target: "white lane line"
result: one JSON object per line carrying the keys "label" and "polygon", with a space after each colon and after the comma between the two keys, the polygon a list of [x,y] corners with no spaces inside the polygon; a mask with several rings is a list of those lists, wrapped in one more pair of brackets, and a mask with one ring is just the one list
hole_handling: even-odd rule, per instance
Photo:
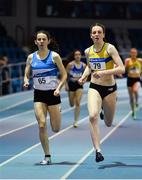
{"label": "white lane line", "polygon": [[[1,167],[5,165],[19,157],[28,152],[39,146],[41,143],[39,143],[35,144],[34,146],[32,146],[29,148],[16,155],[9,159],[1,163],[0,166]],[[49,136],[49,140],[50,140],[56,137],[57,136],[58,136],[65,132],[73,127],[73,125],[71,125],[66,128],[55,134],[50,137]],[[81,124],[82,123],[89,118],[87,115],[86,117],[78,121],[80,122],[77,123]]]}
{"label": "white lane line", "polygon": [[[14,104],[1,109],[0,108],[0,112],[2,112],[10,109],[25,103],[33,100],[31,99],[33,98],[29,98],[25,100],[23,100]],[[118,89],[118,94],[123,92],[127,92],[127,89]],[[63,90],[62,95],[68,92],[64,91]],[[24,93],[19,93],[18,95],[24,95]],[[15,95],[16,94],[10,96],[12,96],[12,97],[17,95]],[[85,94],[88,92],[84,93]],[[64,97],[67,98],[69,97]],[[124,97],[126,97],[125,95]],[[63,97],[62,99],[64,99]],[[85,91],[85,90],[84,89],[84,91]],[[29,93],[29,92],[28,91],[28,93]],[[8,98],[8,97],[7,96],[7,98]]]}
{"label": "white lane line", "polygon": [[[37,122],[33,121],[35,122],[32,122],[26,125],[12,130],[4,133],[2,134],[0,134],[0,137],[10,134],[17,131],[21,130],[25,128],[27,128],[33,125],[37,124]],[[8,119],[15,118],[15,117],[24,115],[29,113],[33,113],[34,111],[35,110],[30,110],[28,111],[14,115],[10,116],[6,118],[0,119],[0,123],[5,120]],[[124,101],[117,102],[117,105],[122,104],[128,103],[128,100],[124,100]],[[66,109],[68,110],[63,110],[62,113],[65,113],[73,109],[75,107],[71,107],[71,108]],[[83,103],[81,103],[81,105],[85,105],[87,103],[85,102]],[[63,100],[69,99],[67,97],[62,99],[65,99]]]}
{"label": "white lane line", "polygon": [[21,101],[12,105],[8,106],[5,108],[0,110],[0,112],[8,110],[20,105],[26,103],[33,100],[31,99],[33,98],[29,98],[25,100],[23,100]]}
{"label": "white lane line", "polygon": [[[31,98],[28,98],[26,100],[22,100],[22,101],[21,100],[18,102],[9,106],[0,109],[0,112],[2,112],[10,109],[30,101],[32,101],[34,99],[31,97]],[[66,91],[64,91],[61,93],[61,96],[68,93]],[[20,95],[23,95],[24,97],[25,93],[22,94],[22,93]],[[8,97],[5,98],[6,99],[11,97],[9,97],[9,94]],[[12,97],[16,95],[10,95],[10,96],[12,96]],[[3,97],[0,98],[2,100]],[[61,97],[61,99],[65,99]],[[86,94],[86,92],[84,91],[85,93],[84,94]],[[17,94],[17,93],[16,93]],[[17,95],[16,96],[17,96]],[[67,98],[67,97],[66,97]],[[12,101],[12,100],[11,101]]]}
{"label": "white lane line", "polygon": [[8,99],[12,97],[12,98],[15,97],[27,94],[29,94],[33,91],[29,90],[31,91],[24,91],[11,94],[1,97],[0,98],[0,99],[4,100],[2,99]]}
{"label": "white lane line", "polygon": [[[4,136],[15,132],[29,127],[34,125],[38,123],[35,121],[33,122],[28,124],[24,126],[11,130],[2,134],[0,134],[0,138]],[[21,117],[21,115],[29,113],[34,112],[34,110],[29,110],[31,111],[27,111],[23,113],[20,113],[16,115],[10,116],[12,117],[7,118],[6,119],[13,118],[19,116],[20,115]],[[71,107],[67,109],[62,111],[63,114],[75,108],[73,107]],[[125,101],[117,102],[117,105],[122,104],[128,103],[128,100],[123,100]],[[81,102],[81,106],[87,104],[86,102],[82,103]],[[5,118],[3,119],[1,119],[0,122],[3,120],[5,120],[5,119]]]}
{"label": "white lane line", "polygon": [[[12,115],[4,118],[0,118],[0,123],[3,121],[13,118],[24,115],[28,113],[30,113],[34,111],[35,110],[27,110],[29,111],[25,111],[21,113],[15,114],[17,115]],[[129,101],[127,100],[121,100],[117,99],[120,101],[121,101],[121,102],[117,102],[117,104],[120,103],[121,104],[122,101],[122,103],[122,105],[124,101],[124,103]],[[64,101],[68,100],[68,97],[64,97],[66,98],[62,98],[62,101]],[[86,96],[86,94],[83,95]]]}
{"label": "white lane line", "polygon": [[[28,98],[28,99],[20,101],[21,102],[16,103],[13,105],[11,105],[5,108],[0,110],[0,112],[7,110],[8,110],[15,107],[25,103],[33,100],[33,98]],[[63,100],[67,98],[67,97],[63,98],[61,99]]]}
{"label": "white lane line", "polygon": [[[31,110],[25,111],[21,113],[15,114],[17,115],[12,115],[4,118],[0,118],[0,124],[1,122],[2,121],[13,118],[23,115],[29,113],[33,112],[34,110],[33,109]],[[62,97],[62,101],[65,101],[69,98],[67,97],[63,98]]]}
{"label": "white lane line", "polygon": [[[5,96],[0,97],[1,100],[3,100],[11,98],[15,98],[15,97],[29,94],[33,94],[33,90],[28,90],[26,91],[18,92],[11,94],[9,94]],[[63,89],[61,91],[61,95],[64,94],[68,93]],[[84,87],[85,91],[86,91],[86,90]],[[87,88],[88,88],[88,87],[87,86]]]}
{"label": "white lane line", "polygon": [[[88,158],[88,155],[89,157],[92,152],[93,154],[94,148],[92,148],[92,149],[88,151],[88,153],[81,158],[76,164],[77,165],[75,165],[66,173],[59,179],[64,180],[68,178],[68,176],[70,176],[72,172],[76,170],[80,165],[80,164]],[[115,127],[103,138],[101,139],[100,143],[102,144],[113,132],[117,130],[118,127],[126,121],[129,116],[130,116],[131,112],[129,112]]]}
{"label": "white lane line", "polygon": [[0,134],[0,139],[2,137],[10,134],[21,130],[27,128],[36,124],[38,123],[36,122],[37,121],[33,122],[24,126],[11,130],[2,134]]}
{"label": "white lane line", "polygon": [[[142,157],[142,154],[131,154],[127,155],[129,154],[123,154],[125,155],[117,154],[113,155],[109,154],[111,155],[105,155],[105,157]],[[141,160],[141,159],[140,158],[140,160]]]}
{"label": "white lane line", "polygon": [[[13,105],[8,106],[0,110],[0,112],[2,112],[10,109],[20,105],[26,103],[33,100],[31,99],[33,98],[28,98],[28,99],[20,101],[21,102],[16,103]],[[128,91],[125,89],[119,89],[118,91],[118,95],[119,93],[122,94],[122,92],[126,92]],[[63,90],[62,95],[66,93],[66,91],[64,91]],[[20,96],[22,94],[21,92]],[[86,94],[85,92],[84,94]],[[13,94],[12,96],[14,96]],[[126,97],[125,95],[124,97]],[[68,98],[67,96],[66,98]],[[64,99],[63,97],[62,99]],[[129,93],[127,93],[127,94],[128,94]],[[119,95],[119,97],[120,97],[120,96]]]}
{"label": "white lane line", "polygon": [[24,111],[24,112],[13,115],[3,118],[0,119],[0,123],[3,121],[7,120],[20,116],[33,112],[35,110],[31,109],[33,110]]}
{"label": "white lane line", "polygon": [[[34,125],[37,124],[37,121],[35,121],[31,123],[26,125],[12,130],[4,133],[2,134],[0,134],[0,138],[4,136],[15,132],[29,127]],[[66,114],[65,113],[70,111],[73,109],[74,109],[74,107],[71,107],[62,111],[62,114]],[[81,106],[85,105],[87,103],[85,102],[80,104],[82,105]]]}
{"label": "white lane line", "polygon": [[[109,154],[105,154],[105,157],[121,157],[119,158],[123,157],[127,157],[125,158],[129,157],[133,157],[131,158],[136,157],[142,157],[142,154],[128,154],[130,155],[126,154],[123,155],[119,154],[113,154],[115,155]],[[70,154],[66,153],[67,154],[51,154],[55,157],[67,157],[65,156],[70,157],[68,156],[73,157],[80,157],[80,153],[76,154],[78,153],[74,154]],[[25,155],[25,157],[41,157],[41,155],[39,154],[32,154],[28,155]],[[0,157],[3,157],[14,156],[14,154],[7,154],[9,155],[5,154],[0,154]],[[94,157],[94,155],[90,155],[90,157]]]}

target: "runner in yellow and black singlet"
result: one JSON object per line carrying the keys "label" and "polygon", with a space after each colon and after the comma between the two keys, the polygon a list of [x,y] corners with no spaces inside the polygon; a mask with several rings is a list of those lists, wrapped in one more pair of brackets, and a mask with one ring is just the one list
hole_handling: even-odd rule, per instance
{"label": "runner in yellow and black singlet", "polygon": [[137,53],[137,49],[133,48],[130,51],[130,57],[125,60],[125,66],[127,74],[127,84],[130,100],[131,107],[132,111],[132,116],[135,120],[136,116],[136,107],[138,107],[138,93],[140,86],[140,78],[142,70],[142,59],[137,57],[138,51]]}

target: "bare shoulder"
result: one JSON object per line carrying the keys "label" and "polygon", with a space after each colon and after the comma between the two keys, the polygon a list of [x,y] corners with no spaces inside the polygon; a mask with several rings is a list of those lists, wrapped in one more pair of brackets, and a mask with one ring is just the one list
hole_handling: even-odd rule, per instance
{"label": "bare shoulder", "polygon": [[32,59],[33,57],[33,53],[32,53],[28,55],[28,59]]}
{"label": "bare shoulder", "polygon": [[72,61],[67,64],[67,68],[71,68],[73,66],[74,62]]}
{"label": "bare shoulder", "polygon": [[53,51],[52,50],[52,54],[53,58],[59,58],[60,56],[57,52]]}
{"label": "bare shoulder", "polygon": [[130,58],[126,58],[125,61],[126,62],[130,61],[132,59]]}
{"label": "bare shoulder", "polygon": [[62,61],[60,56],[57,52],[53,51],[52,52],[53,62],[56,64],[62,63],[60,62]]}
{"label": "bare shoulder", "polygon": [[85,48],[85,51],[84,52],[86,56],[89,52],[90,48],[89,46],[86,50]]}
{"label": "bare shoulder", "polygon": [[142,58],[138,58],[138,59],[142,64]]}
{"label": "bare shoulder", "polygon": [[131,59],[132,58],[127,58],[124,60],[125,66],[126,67],[127,67],[129,63],[129,62]]}
{"label": "bare shoulder", "polygon": [[70,67],[71,66],[75,64],[75,63],[76,62],[72,61],[70,62],[69,63]]}
{"label": "bare shoulder", "polygon": [[107,50],[110,51],[116,50],[116,47],[112,44],[108,43],[108,45]]}
{"label": "bare shoulder", "polygon": [[86,67],[86,65],[83,61],[82,63],[83,67]]}
{"label": "bare shoulder", "polygon": [[33,57],[33,53],[31,54],[29,54],[27,58],[27,63],[30,63],[30,65]]}
{"label": "bare shoulder", "polygon": [[118,51],[114,45],[109,43],[107,49],[108,54],[112,57],[114,58],[119,57],[120,57]]}

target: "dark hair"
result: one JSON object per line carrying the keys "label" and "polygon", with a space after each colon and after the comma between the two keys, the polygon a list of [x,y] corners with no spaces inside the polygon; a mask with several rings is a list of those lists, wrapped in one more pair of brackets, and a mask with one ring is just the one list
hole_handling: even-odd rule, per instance
{"label": "dark hair", "polygon": [[47,37],[49,41],[50,39],[50,44],[48,46],[49,49],[54,51],[58,53],[59,53],[59,46],[54,37],[51,37],[50,33],[49,32],[44,30],[39,30],[41,31],[37,31],[34,36],[34,40],[38,39],[37,38],[37,35],[41,33],[45,34]]}
{"label": "dark hair", "polygon": [[99,23],[94,23],[96,24],[92,24],[90,27],[90,32],[92,32],[92,28],[95,26],[100,26],[103,30],[104,35],[105,33],[105,26],[104,25]]}
{"label": "dark hair", "polygon": [[72,61],[73,59],[74,61],[75,52],[79,51],[81,54],[81,50],[77,49],[73,50],[67,57],[67,59],[68,63]]}
{"label": "dark hair", "polygon": [[[104,25],[99,23],[94,23],[96,24],[92,24],[90,27],[90,34],[92,32],[92,28],[95,26],[100,26],[102,28],[104,35],[106,31],[106,29]],[[107,41],[105,37],[103,39],[105,43]]]}

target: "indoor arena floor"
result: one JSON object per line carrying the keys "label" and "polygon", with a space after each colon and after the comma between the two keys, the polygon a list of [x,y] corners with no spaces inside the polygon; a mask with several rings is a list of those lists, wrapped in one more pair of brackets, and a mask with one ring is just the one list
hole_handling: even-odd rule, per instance
{"label": "indoor arena floor", "polygon": [[[101,132],[101,148],[105,158],[104,162],[96,163],[95,160],[95,154],[92,145],[89,128],[87,105],[87,95],[88,83],[84,87],[84,93],[81,104],[81,110],[78,128],[73,128],[73,108],[69,107],[67,94],[63,89],[61,94],[62,98],[62,127],[59,133],[53,133],[50,128],[50,125],[48,119],[48,128],[50,143],[50,149],[52,157],[52,165],[40,166],[39,163],[43,158],[43,152],[38,136],[38,127],[34,115],[32,97],[33,99],[32,91],[27,91],[6,96],[0,98],[0,179],[142,179],[142,110],[141,106],[137,109],[137,120],[132,120],[130,106],[126,84],[126,79],[118,79],[117,82],[118,88],[117,107],[112,127],[106,127],[103,120],[99,120]],[[139,101],[140,105],[142,101],[142,91],[140,88],[140,94]]]}

